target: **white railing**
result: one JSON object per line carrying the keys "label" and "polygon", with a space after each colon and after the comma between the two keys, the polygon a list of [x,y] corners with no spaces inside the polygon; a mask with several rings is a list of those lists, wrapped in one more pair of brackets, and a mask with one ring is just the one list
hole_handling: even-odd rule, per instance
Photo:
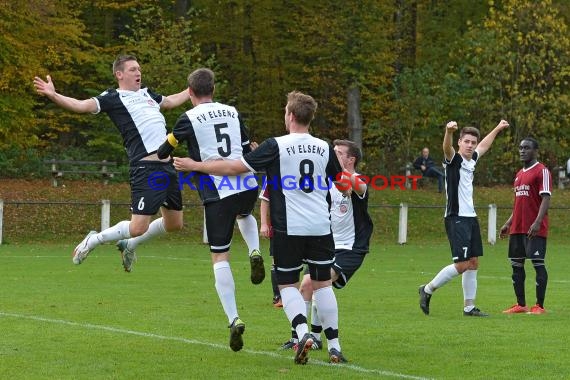
{"label": "white railing", "polygon": [[[408,211],[410,207],[405,203],[401,203],[399,207],[398,239],[398,244],[402,245],[407,243],[408,217]],[[497,231],[497,204],[489,204],[488,223],[488,242],[493,245],[496,243]]]}
{"label": "white railing", "polygon": [[[406,244],[408,235],[408,213],[410,208],[443,208],[440,206],[409,206],[406,202],[399,205],[399,212],[398,233],[397,240],[398,244]],[[488,219],[487,223],[488,229],[488,235],[487,240],[489,244],[495,245],[497,238],[497,204],[488,204]],[[110,225],[111,215],[111,200],[101,200],[101,230],[107,229]],[[0,244],[2,244],[3,238],[3,227],[4,201],[0,198]],[[203,229],[202,241],[207,244],[207,235],[204,214]],[[36,204],[40,203],[45,204],[51,204],[51,202],[33,202],[19,201],[13,203],[21,204]],[[80,203],[84,204],[97,205],[94,203]],[[391,208],[396,208],[397,206],[387,206]],[[7,201],[8,205],[13,202]],[[58,201],[54,203],[60,204]]]}

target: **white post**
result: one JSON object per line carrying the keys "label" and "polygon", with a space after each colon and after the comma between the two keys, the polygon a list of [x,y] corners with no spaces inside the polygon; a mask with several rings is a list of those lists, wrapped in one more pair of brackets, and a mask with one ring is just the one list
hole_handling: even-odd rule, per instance
{"label": "white post", "polygon": [[566,177],[566,168],[562,167],[560,167],[558,171],[558,189],[563,189],[565,188],[565,184],[564,184]]}
{"label": "white post", "polygon": [[411,170],[412,166],[409,162],[407,165],[406,163],[405,172],[406,177],[405,184],[405,188],[409,190],[412,186],[411,185],[410,177],[411,175]]}
{"label": "white post", "polygon": [[209,243],[207,235],[206,220],[205,208],[204,207],[203,218],[203,242],[204,244],[208,244]]}
{"label": "white post", "polygon": [[401,203],[400,206],[399,219],[398,242],[400,244],[406,244],[407,242],[407,229],[408,209],[408,205],[405,203]]}
{"label": "white post", "polygon": [[3,224],[3,209],[4,203],[3,199],[0,199],[0,245],[2,244],[2,240]]}
{"label": "white post", "polygon": [[110,227],[110,204],[111,206],[110,200],[102,200],[101,217],[101,231],[102,231]]}
{"label": "white post", "polygon": [[488,223],[488,242],[493,245],[496,243],[497,229],[497,208],[496,204],[489,204]]}

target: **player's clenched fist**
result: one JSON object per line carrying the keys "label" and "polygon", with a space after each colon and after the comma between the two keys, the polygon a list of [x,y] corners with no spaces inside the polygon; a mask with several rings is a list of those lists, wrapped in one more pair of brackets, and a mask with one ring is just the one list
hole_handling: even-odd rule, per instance
{"label": "player's clenched fist", "polygon": [[505,120],[501,120],[497,126],[498,127],[500,127],[502,129],[509,127],[509,125],[508,121]]}
{"label": "player's clenched fist", "polygon": [[457,122],[453,121],[451,121],[447,123],[446,128],[451,131],[454,131],[458,129],[458,127]]}

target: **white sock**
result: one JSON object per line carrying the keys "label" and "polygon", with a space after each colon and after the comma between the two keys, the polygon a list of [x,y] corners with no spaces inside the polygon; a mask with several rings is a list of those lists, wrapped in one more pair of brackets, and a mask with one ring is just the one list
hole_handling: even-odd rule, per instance
{"label": "white sock", "polygon": [[235,285],[229,262],[225,261],[214,263],[213,267],[215,279],[215,287],[224,310],[228,318],[229,324],[238,316],[235,295]]}
{"label": "white sock", "polygon": [[459,273],[456,268],[454,264],[450,264],[442,269],[440,271],[425,287],[426,293],[431,294],[437,289],[441,287],[451,280],[459,275]]}
{"label": "white sock", "polygon": [[305,305],[306,315],[308,317],[310,315],[312,302],[310,301],[305,301]]}
{"label": "white sock", "polygon": [[321,326],[321,322],[319,318],[318,311],[317,306],[316,308],[316,303],[314,299],[314,294],[313,296],[313,301],[311,307],[311,324],[317,326]]}
{"label": "white sock", "polygon": [[[466,270],[462,275],[462,284],[464,296],[465,306],[474,306],[474,301],[476,297],[477,289],[477,270]],[[470,311],[469,309],[465,311]]]}
{"label": "white sock", "polygon": [[[314,295],[313,294],[313,299],[311,307],[311,325],[314,326],[322,326],[320,319],[319,320],[318,310],[316,306],[316,303],[314,299]],[[315,338],[320,340],[321,338],[320,333],[316,333],[311,331],[311,333]]]}
{"label": "white sock", "polygon": [[129,229],[130,221],[121,221],[115,225],[104,230],[94,236],[88,240],[88,249],[92,249],[100,244],[112,241],[117,241],[123,239],[130,238],[130,233]]}
{"label": "white sock", "polygon": [[166,229],[164,223],[163,217],[161,217],[151,222],[148,229],[144,234],[137,237],[131,238],[127,240],[127,248],[134,250],[137,246],[145,241],[150,239],[154,237],[166,234]]}
{"label": "white sock", "polygon": [[[290,323],[292,322],[294,318],[300,314],[306,316],[306,306],[302,296],[298,289],[292,286],[281,289],[281,294],[283,306],[283,309]],[[295,329],[300,340],[307,333],[309,332],[308,325],[305,323],[296,326]]]}
{"label": "white sock", "polygon": [[[319,315],[322,322],[323,331],[326,331],[327,329],[338,330],[338,304],[332,286],[328,286],[314,291],[313,293],[316,306],[319,311]],[[327,339],[327,345],[329,351],[334,348],[341,352],[339,340],[337,337],[333,339]]]}
{"label": "white sock", "polygon": [[245,242],[248,247],[248,252],[250,253],[254,250],[259,250],[259,238],[258,225],[256,220],[254,216],[250,214],[250,215],[241,218],[237,218],[237,223],[240,231]]}

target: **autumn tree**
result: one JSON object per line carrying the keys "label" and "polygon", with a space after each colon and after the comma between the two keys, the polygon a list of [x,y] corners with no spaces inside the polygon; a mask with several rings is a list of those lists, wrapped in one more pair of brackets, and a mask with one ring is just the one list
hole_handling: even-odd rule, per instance
{"label": "autumn tree", "polygon": [[467,33],[464,46],[455,56],[457,63],[456,69],[467,71],[470,86],[473,90],[468,109],[469,114],[486,132],[503,117],[511,123],[504,145],[505,151],[495,150],[492,154],[493,170],[487,169],[488,176],[510,179],[512,172],[518,165],[516,150],[521,139],[527,136],[534,136],[541,143],[541,160],[551,166],[564,162],[567,158],[570,141],[570,130],[567,125],[570,106],[570,59],[568,55],[570,44],[567,25],[550,0],[538,2],[532,1],[506,0],[496,4],[491,3],[488,15],[482,25],[473,25]]}
{"label": "autumn tree", "polygon": [[[7,1],[0,8],[0,109],[3,115],[0,121],[0,148],[19,146],[23,148],[41,145],[60,132],[68,130],[73,119],[63,120],[51,118],[53,110],[44,99],[35,94],[32,83],[34,76],[38,75],[44,77],[50,73],[61,87],[70,86],[81,78],[77,71],[69,71],[70,67],[81,67],[88,64],[92,58],[84,50],[90,48],[86,40],[87,35],[82,24],[78,19],[78,12],[57,2],[30,1],[26,2]],[[34,109],[39,110],[38,114],[34,115]]]}

